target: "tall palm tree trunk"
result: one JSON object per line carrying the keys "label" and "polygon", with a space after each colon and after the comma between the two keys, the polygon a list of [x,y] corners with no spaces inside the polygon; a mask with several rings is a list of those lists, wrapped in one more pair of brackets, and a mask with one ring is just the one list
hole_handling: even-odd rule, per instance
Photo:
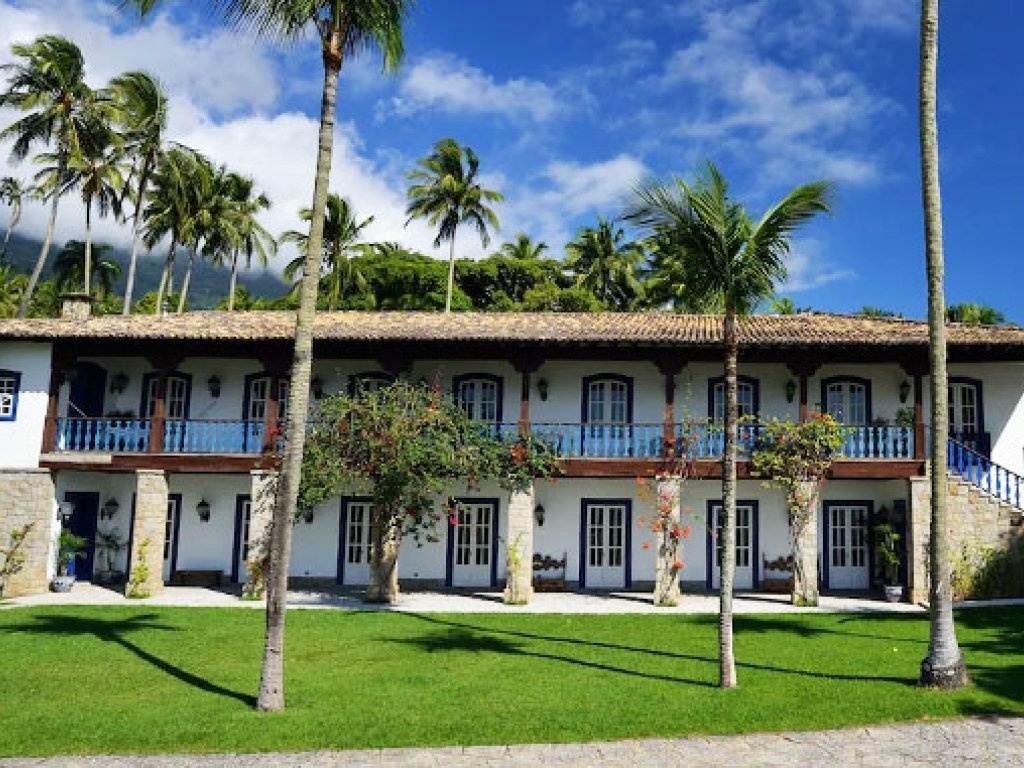
{"label": "tall palm tree trunk", "polygon": [[165,294],[168,290],[169,283],[173,280],[173,269],[175,258],[175,254],[176,242],[172,239],[161,275],[158,287],[156,302],[154,310],[154,314],[161,314]]}
{"label": "tall palm tree trunk", "polygon": [[194,245],[189,250],[189,255],[185,273],[183,279],[181,292],[177,309],[177,314],[183,314],[190,286],[191,277],[193,269],[198,246]]}
{"label": "tall palm tree trunk", "polygon": [[323,247],[324,223],[332,158],[337,89],[343,54],[340,29],[332,28],[323,42],[324,78],[314,193],[311,214],[311,224],[303,273],[300,286],[300,303],[296,319],[295,344],[290,379],[288,416],[285,445],[272,521],[264,653],[257,708],[264,711],[276,711],[284,709],[284,651],[286,598],[292,527],[301,476],[301,466],[304,447],[311,375],[313,332]]}
{"label": "tall palm tree trunk", "polygon": [[948,379],[946,352],[943,245],[936,108],[938,38],[938,0],[922,0],[919,96],[922,182],[927,268],[931,405],[932,409],[930,553],[930,637],[928,654],[921,664],[921,684],[951,689],[967,685],[967,671],[956,637],[952,608],[951,568],[947,517]]}
{"label": "tall palm tree trunk", "polygon": [[139,209],[145,197],[146,185],[144,181],[140,186],[133,224],[133,238],[127,275],[122,314],[126,316],[129,315],[133,296],[138,254],[141,238],[142,220]]}
{"label": "tall palm tree trunk", "polygon": [[454,283],[455,257],[455,249],[456,233],[453,231],[450,243],[450,252],[446,296],[445,312],[449,313],[451,309],[452,298]]}
{"label": "tall palm tree trunk", "polygon": [[[54,232],[59,200],[59,194],[54,190],[46,232],[39,256],[28,281],[18,309],[18,318],[26,317],[31,300],[47,259]],[[63,177],[62,171],[57,177]]]}
{"label": "tall palm tree trunk", "polygon": [[11,214],[5,235],[2,247],[0,247],[0,262],[6,257],[12,232],[19,222],[21,215],[21,203],[16,201],[13,205]]}
{"label": "tall palm tree trunk", "polygon": [[91,225],[91,199],[86,201],[86,219],[85,236],[84,259],[84,294],[87,296],[91,295],[92,248]]}
{"label": "tall palm tree trunk", "polygon": [[234,310],[238,268],[238,253],[236,249],[232,254],[232,258],[229,285],[228,310],[229,312]]}
{"label": "tall palm tree trunk", "polygon": [[736,515],[737,387],[737,367],[738,347],[735,310],[727,306],[724,319],[725,366],[725,398],[723,477],[722,487],[723,497],[721,541],[719,640],[720,688],[733,688],[737,685],[733,645],[733,599],[735,568]]}

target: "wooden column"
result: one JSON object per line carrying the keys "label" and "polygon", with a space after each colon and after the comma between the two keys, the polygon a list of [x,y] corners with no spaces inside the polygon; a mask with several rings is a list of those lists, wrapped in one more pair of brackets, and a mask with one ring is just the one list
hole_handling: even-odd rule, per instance
{"label": "wooden column", "polygon": [[76,358],[70,351],[54,349],[52,355],[51,370],[49,382],[47,408],[41,447],[41,453],[50,453],[56,448],[55,444],[59,402],[59,392],[61,384],[67,372],[74,366]]}
{"label": "wooden column", "polygon": [[[176,370],[182,361],[182,357],[158,356],[147,358],[155,373],[157,382],[152,416],[150,418],[150,427],[148,453],[164,453],[164,446],[166,427],[166,406],[165,408],[168,375]],[[140,418],[145,418],[146,414],[140,414]]]}
{"label": "wooden column", "polygon": [[518,421],[518,430],[524,434],[529,434],[531,428],[530,405],[530,398],[532,374],[536,372],[543,363],[544,359],[536,355],[524,353],[514,356],[510,361],[514,368],[520,375],[520,409]]}
{"label": "wooden column", "polygon": [[914,411],[914,459],[923,460],[927,456],[923,408],[923,375],[916,373],[913,377]]}
{"label": "wooden column", "polygon": [[813,375],[820,366],[816,363],[806,361],[802,361],[798,363],[791,363],[787,365],[791,374],[797,378],[798,382],[798,397],[799,409],[798,420],[803,423],[808,419],[809,413],[809,377]]}
{"label": "wooden column", "polygon": [[662,451],[663,455],[671,454],[670,448],[674,448],[675,428],[675,414],[674,405],[676,386],[676,378],[687,363],[680,358],[669,355],[656,359],[655,364],[664,378],[664,404],[662,434]]}
{"label": "wooden column", "polygon": [[286,359],[278,356],[261,358],[264,369],[268,375],[268,388],[266,406],[264,418],[262,452],[267,455],[276,452],[279,438],[282,429],[281,418],[280,391],[281,381],[288,378],[288,363]]}

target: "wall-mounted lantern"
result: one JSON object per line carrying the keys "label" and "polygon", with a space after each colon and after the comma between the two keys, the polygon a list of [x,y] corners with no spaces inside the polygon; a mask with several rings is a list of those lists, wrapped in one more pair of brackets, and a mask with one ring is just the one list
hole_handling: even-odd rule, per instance
{"label": "wall-mounted lantern", "polygon": [[75,510],[75,503],[68,501],[58,501],[58,518],[64,525],[68,525],[70,522]]}
{"label": "wall-mounted lantern", "polygon": [[211,515],[211,505],[204,498],[196,505],[196,511],[199,518],[200,522],[207,523],[210,521]]}
{"label": "wall-mounted lantern", "polygon": [[210,376],[207,382],[210,394],[214,398],[219,398],[221,393],[221,387],[222,383],[220,377],[215,374]]}
{"label": "wall-mounted lantern", "polygon": [[910,393],[911,386],[909,382],[905,379],[899,384],[899,398],[901,403],[906,403]]}
{"label": "wall-mounted lantern", "polygon": [[793,379],[789,379],[785,385],[785,394],[787,403],[792,403],[794,399],[796,392],[796,383]]}
{"label": "wall-mounted lantern", "polygon": [[314,519],[314,509],[307,509],[302,513],[302,517],[303,521],[307,524],[311,524]]}
{"label": "wall-mounted lantern", "polygon": [[111,519],[116,516],[120,508],[118,501],[111,496],[103,505],[100,511],[100,519]]}
{"label": "wall-mounted lantern", "polygon": [[534,516],[538,526],[541,527],[543,526],[546,518],[546,511],[543,505],[539,504],[534,507]]}
{"label": "wall-mounted lantern", "polygon": [[112,377],[109,389],[111,394],[122,394],[127,387],[129,380],[127,375],[123,372],[119,372]]}
{"label": "wall-mounted lantern", "polygon": [[542,401],[546,401],[548,398],[548,390],[549,386],[548,381],[544,378],[539,378],[536,385],[539,396]]}
{"label": "wall-mounted lantern", "polygon": [[321,400],[324,395],[324,384],[322,379],[318,374],[312,378],[310,383],[311,389],[314,399]]}

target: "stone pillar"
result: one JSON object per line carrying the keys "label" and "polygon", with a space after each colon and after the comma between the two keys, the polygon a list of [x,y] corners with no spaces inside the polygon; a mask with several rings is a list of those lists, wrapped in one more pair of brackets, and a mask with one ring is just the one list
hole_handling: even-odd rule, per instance
{"label": "stone pillar", "polygon": [[136,491],[135,510],[132,528],[132,551],[128,553],[129,571],[129,581],[126,592],[127,596],[146,597],[158,594],[163,591],[163,556],[168,505],[168,484],[165,472],[158,470],[137,470],[136,475]]}
{"label": "stone pillar", "polygon": [[510,493],[508,508],[508,523],[506,553],[506,587],[504,593],[504,602],[511,604],[527,604],[533,595],[532,580],[533,535],[535,495],[532,485],[528,491]]}
{"label": "stone pillar", "polygon": [[[7,550],[11,543],[11,534],[29,528],[16,556],[24,558],[22,568],[10,577],[3,596],[8,597],[45,592],[53,570],[53,542],[59,527],[56,517],[55,491],[53,477],[48,469],[25,469],[0,471],[0,532],[0,550]],[[0,566],[4,565],[5,557],[0,553]]]}
{"label": "stone pillar", "polygon": [[653,600],[655,606],[668,607],[678,605],[681,597],[680,586],[679,549],[681,542],[680,526],[681,520],[681,481],[678,477],[658,478],[656,489],[656,509],[654,518],[658,525],[654,532],[656,544],[655,581]]}
{"label": "stone pillar", "polygon": [[809,481],[801,483],[798,495],[804,511],[793,517],[791,512],[790,528],[791,544],[794,564],[791,600],[794,605],[815,606],[819,603],[818,539],[819,521],[819,487],[817,482]]}
{"label": "stone pillar", "polygon": [[909,599],[913,603],[927,602],[930,598],[929,547],[931,510],[930,503],[930,479],[927,474],[922,477],[913,477],[908,480],[910,501],[907,523],[907,571]]}
{"label": "stone pillar", "polygon": [[248,548],[249,556],[247,564],[247,580],[243,588],[243,596],[252,599],[261,599],[264,595],[269,549],[269,531],[276,499],[277,472],[272,470],[253,470],[251,474],[251,503]]}

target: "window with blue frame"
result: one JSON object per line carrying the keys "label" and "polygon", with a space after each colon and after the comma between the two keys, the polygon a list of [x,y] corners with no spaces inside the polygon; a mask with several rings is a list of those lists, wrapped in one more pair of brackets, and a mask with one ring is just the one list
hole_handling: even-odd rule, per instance
{"label": "window with blue frame", "polygon": [[871,422],[871,380],[858,377],[834,377],[822,380],[822,395],[825,411],[836,419],[841,424],[849,426],[865,426]]}
{"label": "window with blue frame", "polygon": [[0,421],[14,421],[16,417],[20,385],[21,373],[9,370],[0,370]]}
{"label": "window with blue frame", "polygon": [[502,417],[503,382],[501,377],[491,374],[472,373],[453,377],[453,391],[455,399],[471,419],[489,424],[499,424]]}
{"label": "window with blue frame", "polygon": [[[759,381],[755,378],[744,376],[737,376],[737,414],[739,418],[756,416],[760,411],[759,396]],[[725,376],[709,379],[709,417],[713,423],[723,424],[725,416]]]}

